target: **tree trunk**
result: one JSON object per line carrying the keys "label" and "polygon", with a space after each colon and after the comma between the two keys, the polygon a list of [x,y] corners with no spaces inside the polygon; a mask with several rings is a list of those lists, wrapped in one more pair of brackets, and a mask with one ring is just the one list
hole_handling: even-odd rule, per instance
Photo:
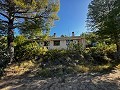
{"label": "tree trunk", "polygon": [[13,2],[11,0],[9,3],[8,15],[9,19],[8,17],[9,22],[8,23],[8,38],[7,36],[8,44],[8,52],[10,64],[14,59],[14,42],[13,44],[14,40],[14,30],[13,32],[14,26],[14,18],[15,12],[14,14],[15,10],[15,7]]}
{"label": "tree trunk", "polygon": [[14,33],[12,29],[13,29],[13,20],[10,20],[8,26],[8,38],[7,36],[8,44],[8,52],[10,64],[13,60],[14,58],[14,47],[13,43],[14,39]]}
{"label": "tree trunk", "polygon": [[120,60],[120,42],[118,42],[116,43],[117,49],[117,59]]}

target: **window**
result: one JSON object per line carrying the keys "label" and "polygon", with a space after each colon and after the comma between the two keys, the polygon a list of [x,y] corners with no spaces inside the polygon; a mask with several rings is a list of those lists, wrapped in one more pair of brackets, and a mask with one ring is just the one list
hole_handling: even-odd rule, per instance
{"label": "window", "polygon": [[49,44],[48,40],[47,42],[46,40],[44,43],[44,46],[48,46]]}
{"label": "window", "polygon": [[66,45],[69,45],[70,41],[68,40],[66,40]]}
{"label": "window", "polygon": [[54,46],[59,46],[60,44],[60,40],[56,40],[58,41],[54,41]]}
{"label": "window", "polygon": [[68,45],[74,41],[72,40],[66,40],[66,45]]}

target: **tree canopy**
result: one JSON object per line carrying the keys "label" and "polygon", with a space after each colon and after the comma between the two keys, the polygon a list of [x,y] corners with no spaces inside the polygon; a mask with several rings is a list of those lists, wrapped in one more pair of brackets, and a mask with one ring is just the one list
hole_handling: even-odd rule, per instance
{"label": "tree canopy", "polygon": [[[13,25],[14,24],[11,28],[13,29],[18,27],[19,25],[20,27],[20,23],[23,23],[25,21],[29,21],[29,23],[34,22],[33,20],[35,19],[42,20],[40,21],[44,23],[42,24],[48,23],[46,24],[53,24],[54,20],[58,19],[57,13],[59,10],[59,1],[57,0],[43,0],[45,1],[41,0],[0,0],[0,34],[7,34],[8,30],[9,24],[8,24],[10,20],[13,21]],[[50,26],[52,25],[48,25]],[[40,26],[39,28],[41,28]]]}
{"label": "tree canopy", "polygon": [[[8,46],[10,58],[10,61],[12,61],[12,59],[14,56],[14,47],[13,43],[14,39],[14,29],[20,27],[21,25],[19,24],[29,21],[29,22],[28,26],[33,23],[30,22],[35,22],[35,20],[40,20],[45,21],[41,24],[45,26],[47,25],[45,24],[49,25],[49,29],[52,25],[54,21],[54,20],[58,19],[57,14],[57,13],[59,10],[59,0],[0,0],[0,34],[5,35],[7,36]],[[37,28],[36,26],[33,27],[36,27],[35,30],[38,30],[38,28],[43,28],[37,24]],[[32,27],[33,26],[29,27],[32,28]],[[26,26],[25,28],[27,29]],[[41,29],[44,30],[46,29]],[[23,28],[22,30],[24,30]]]}
{"label": "tree canopy", "polygon": [[117,49],[120,53],[120,23],[119,25],[120,21],[120,0],[93,0],[89,5],[88,9],[88,13],[87,24],[90,29],[95,32],[103,38],[110,38],[112,42],[116,44],[117,45]]}

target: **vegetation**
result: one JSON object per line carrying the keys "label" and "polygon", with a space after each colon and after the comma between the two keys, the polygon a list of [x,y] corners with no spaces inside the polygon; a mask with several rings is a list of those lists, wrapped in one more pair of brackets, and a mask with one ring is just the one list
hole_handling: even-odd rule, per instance
{"label": "vegetation", "polygon": [[[86,33],[82,34],[81,37],[85,37],[86,39],[86,48],[83,48],[83,46],[79,44],[70,43],[67,50],[49,50],[46,48],[41,47],[39,44],[40,42],[46,40],[51,26],[55,25],[54,24],[53,22],[58,19],[57,14],[57,13],[59,9],[59,5],[57,0],[53,0],[56,2],[54,2],[51,0],[43,0],[45,1],[37,0],[33,0],[30,2],[25,1],[27,0],[3,0],[5,1],[0,0],[0,15],[4,17],[3,20],[0,16],[0,75],[1,75],[5,74],[5,70],[7,71],[15,69],[14,70],[14,71],[21,75],[29,71],[34,72],[33,74],[38,76],[45,77],[54,77],[66,75],[70,74],[74,74],[90,72],[102,72],[111,69],[117,65],[118,66],[116,68],[120,69],[119,55],[120,57],[120,38],[119,21],[120,2],[117,0],[94,0],[90,3],[89,7],[88,18],[88,25],[92,30],[94,32]],[[16,36],[14,39],[14,34],[13,29],[15,29],[16,28],[20,29],[19,30],[22,35]],[[12,60],[12,65],[8,65],[9,60],[11,62]],[[21,19],[21,23],[17,23],[20,21]],[[64,36],[62,35],[62,37],[66,37]],[[8,48],[9,46],[9,50],[7,50]],[[7,56],[9,55],[10,57]],[[14,57],[14,62],[13,60]]]}
{"label": "vegetation", "polygon": [[[12,69],[10,68],[15,67],[14,69],[17,74],[21,74],[20,73],[22,74],[30,70],[35,71],[34,74],[35,75],[45,77],[49,77],[60,76],[70,74],[74,74],[86,72],[102,72],[106,70],[108,70],[112,68],[117,64],[119,64],[115,55],[117,51],[116,46],[115,44],[107,43],[102,42],[101,40],[97,40],[97,38],[96,37],[97,44],[94,46],[90,46],[85,49],[83,49],[81,45],[72,45],[74,46],[70,49],[66,50],[48,50],[45,48],[43,48],[37,43],[40,42],[33,39],[28,39],[24,36],[17,36],[14,41],[15,49],[15,59],[13,65],[8,68]],[[1,65],[5,65],[3,66],[5,67],[1,66],[1,73],[3,73],[7,64],[7,62],[1,62]],[[1,43],[4,45],[0,47],[2,47],[7,44],[5,44],[3,43],[5,39],[1,39]],[[90,40],[92,43],[92,38],[90,39],[86,39],[89,41],[88,43],[89,45]],[[87,32],[86,36],[90,36],[91,34],[90,32],[90,35]],[[108,42],[108,40],[103,40],[106,42]],[[22,71],[19,73],[18,72],[20,70]],[[3,59],[2,59],[2,60],[6,61]],[[31,62],[32,64],[29,63]],[[27,64],[22,64],[25,63]],[[30,66],[31,65],[32,65],[34,66]],[[25,68],[24,70],[22,69]],[[29,68],[31,67],[31,69]],[[25,66],[26,65],[28,66]],[[119,68],[119,65],[118,66]]]}
{"label": "vegetation", "polygon": [[38,67],[39,67],[37,75],[49,77],[52,76],[59,76],[69,74],[74,74],[84,72],[102,72],[108,70],[112,68],[116,65],[116,59],[114,55],[115,55],[116,50],[116,46],[114,45],[101,45],[100,43],[95,47],[89,47],[89,49],[86,48],[86,50],[82,51],[82,54],[80,51],[74,50],[50,50],[48,51],[38,59],[35,62],[39,63]]}
{"label": "vegetation", "polygon": [[22,61],[35,59],[35,57],[45,53],[47,50],[45,47],[44,49],[36,42],[38,41],[27,39],[23,36],[17,36],[14,41],[15,47],[15,61],[21,62]]}
{"label": "vegetation", "polygon": [[117,52],[118,56],[117,54],[118,59],[120,59],[120,23],[119,25],[120,21],[120,1],[118,0],[94,0],[89,4],[88,17],[87,21],[88,23],[88,28],[89,26],[91,30],[95,32],[97,32],[95,33],[101,37],[101,38],[105,39],[109,39],[112,41],[110,42],[116,44],[117,48]]}
{"label": "vegetation", "polygon": [[[26,30],[28,31],[29,29],[32,30],[31,32],[35,33],[33,32],[33,28],[35,32],[46,30],[46,26],[47,26],[47,28],[51,27],[51,26],[53,23],[57,18],[57,13],[59,10],[59,1],[57,0],[43,0],[45,1],[37,0],[0,0],[0,31],[0,35],[5,35],[7,36],[8,46],[8,53],[10,62],[12,62],[14,58],[14,43],[13,45],[14,39],[14,32],[15,28],[23,27],[21,29],[23,34],[23,30],[27,29]],[[30,28],[28,29],[27,25],[31,27],[31,29]],[[35,23],[39,23],[40,25],[39,27],[38,24]],[[32,34],[30,33],[29,33],[30,35]],[[22,22],[22,26],[21,24]],[[45,26],[43,26],[44,24]],[[44,27],[41,27],[42,26]]]}
{"label": "vegetation", "polygon": [[7,53],[7,38],[2,36],[0,36],[0,76],[4,75],[3,74],[4,69],[6,66],[8,62]]}

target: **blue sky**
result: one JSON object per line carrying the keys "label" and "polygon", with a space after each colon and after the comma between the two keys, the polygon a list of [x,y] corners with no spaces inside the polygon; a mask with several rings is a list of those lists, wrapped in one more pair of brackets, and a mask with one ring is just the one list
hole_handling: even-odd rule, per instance
{"label": "blue sky", "polygon": [[[79,35],[83,32],[86,32],[87,30],[88,29],[84,26],[86,26],[86,21],[85,23],[87,16],[88,8],[88,4],[93,0],[60,0],[60,12],[59,10],[58,15],[60,19],[61,20],[55,21],[55,26],[51,28],[50,35],[54,35],[52,34],[55,33],[57,34],[57,36],[65,35],[70,36],[72,32],[75,32],[75,35]],[[19,33],[17,29],[15,31],[15,35],[18,35]],[[0,16],[0,18],[4,18],[2,17]]]}
{"label": "blue sky", "polygon": [[88,8],[88,4],[89,4],[91,0],[60,0],[60,12],[59,10],[58,15],[60,19],[59,21],[55,21],[55,26],[51,28],[51,30],[50,34],[53,35],[54,32],[55,34],[56,32],[57,36],[64,35],[68,35],[69,37],[74,30],[75,34],[76,35],[80,35],[82,32],[86,32],[87,30],[88,29],[84,26],[86,26],[86,21],[85,23],[87,16]]}

